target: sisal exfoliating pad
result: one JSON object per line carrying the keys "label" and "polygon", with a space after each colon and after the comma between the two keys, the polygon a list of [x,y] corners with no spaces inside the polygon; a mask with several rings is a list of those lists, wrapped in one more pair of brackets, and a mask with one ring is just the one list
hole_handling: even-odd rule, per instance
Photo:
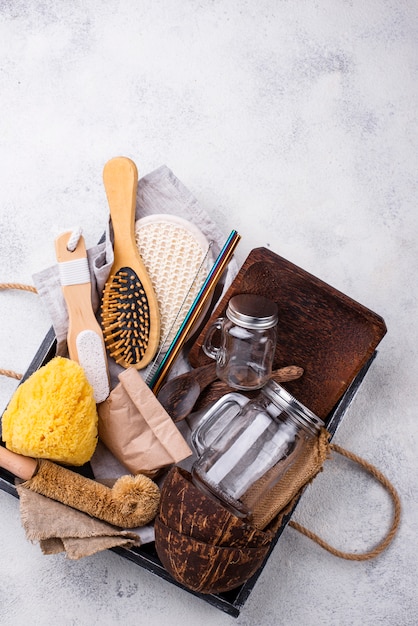
{"label": "sisal exfoliating pad", "polygon": [[79,466],[89,461],[96,447],[98,419],[93,391],[81,366],[73,360],[61,357],[56,357],[35,372],[17,388],[2,418],[2,437],[8,449],[19,454],[36,458],[42,458],[71,465]]}
{"label": "sisal exfoliating pad", "polygon": [[202,285],[212,264],[212,256],[208,251],[210,247],[209,242],[200,230],[192,223],[182,218],[167,214],[155,214],[137,220],[135,226],[136,243],[140,254],[152,282],[157,299],[160,313],[161,335],[161,342],[168,346],[176,334],[187,312],[192,304]]}

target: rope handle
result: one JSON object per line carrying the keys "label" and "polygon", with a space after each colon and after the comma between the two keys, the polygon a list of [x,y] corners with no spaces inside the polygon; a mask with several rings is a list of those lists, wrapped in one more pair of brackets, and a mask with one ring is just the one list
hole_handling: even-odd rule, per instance
{"label": "rope handle", "polygon": [[343,448],[336,444],[330,444],[330,449],[358,464],[373,476],[388,492],[392,499],[394,506],[392,525],[385,537],[371,550],[364,553],[352,553],[339,550],[330,545],[319,536],[297,522],[291,520],[289,523],[290,526],[313,541],[332,554],[343,559],[355,561],[365,561],[375,558],[387,548],[393,540],[399,528],[401,515],[401,505],[400,498],[396,490],[390,481],[372,464],[353,453]]}
{"label": "rope handle", "polygon": [[[34,293],[38,293],[36,288],[33,286],[24,284],[16,283],[0,283],[0,290],[21,290],[28,291]],[[22,374],[16,372],[12,370],[4,369],[0,368],[0,375],[16,379],[17,380],[21,380]]]}
{"label": "rope handle", "polygon": [[[0,291],[9,289],[13,290],[21,290],[28,291],[34,293],[38,293],[37,289],[34,286],[25,284],[17,283],[0,283]],[[67,249],[71,252],[75,250],[81,237],[82,233],[81,227],[77,227],[71,231],[67,244]],[[23,375],[12,370],[4,369],[0,368],[0,374],[17,380],[21,380]]]}

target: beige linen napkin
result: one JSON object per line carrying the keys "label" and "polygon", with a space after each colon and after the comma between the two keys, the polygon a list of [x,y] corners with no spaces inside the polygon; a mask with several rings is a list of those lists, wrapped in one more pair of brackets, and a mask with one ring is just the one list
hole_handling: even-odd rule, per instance
{"label": "beige linen napkin", "polygon": [[76,560],[113,547],[123,547],[128,548],[141,545],[141,541],[139,535],[132,531],[122,530],[58,502],[25,488],[22,484],[16,485],[20,500],[20,509],[22,525],[25,531],[27,539],[32,542],[39,542],[42,552],[47,555],[65,552],[69,559]]}

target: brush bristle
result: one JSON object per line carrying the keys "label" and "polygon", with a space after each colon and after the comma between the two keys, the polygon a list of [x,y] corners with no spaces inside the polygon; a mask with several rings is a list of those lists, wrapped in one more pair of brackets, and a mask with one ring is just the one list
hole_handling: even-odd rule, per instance
{"label": "brush bristle", "polygon": [[110,277],[104,288],[102,307],[102,325],[105,343],[110,355],[118,363],[125,367],[134,366],[140,363],[144,356],[149,343],[150,325],[150,315],[148,299],[142,284],[135,272],[131,268],[123,267],[116,274]]}

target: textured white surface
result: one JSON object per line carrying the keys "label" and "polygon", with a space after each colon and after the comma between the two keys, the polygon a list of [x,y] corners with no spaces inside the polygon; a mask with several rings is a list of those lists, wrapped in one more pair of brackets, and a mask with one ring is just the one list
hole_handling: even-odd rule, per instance
{"label": "textured white surface", "polygon": [[[274,0],[104,1],[0,1],[0,281],[31,282],[32,274],[54,263],[54,236],[81,224],[88,248],[95,243],[105,227],[108,212],[100,174],[106,159],[126,154],[136,162],[141,176],[165,162],[226,232],[235,227],[243,236],[237,253],[241,262],[253,247],[267,246],[384,316],[388,329],[377,358],[337,434],[336,441],[375,463],[398,487],[403,503],[402,527],[392,546],[378,560],[362,563],[339,560],[289,528],[285,531],[236,623],[243,625],[359,625],[412,626],[418,623],[417,410],[417,209],[418,6],[415,0],[328,0],[291,2]],[[17,500],[0,492],[0,622],[6,626],[34,625],[233,624],[234,619],[109,552],[78,562],[42,556],[38,547],[28,543],[21,528]],[[329,465],[305,495],[295,517],[344,550],[372,547],[387,526],[391,510],[386,493],[361,473],[339,461]],[[25,371],[50,323],[33,293],[0,293],[0,366]],[[15,380],[0,379],[0,400],[3,408],[16,386]]]}
{"label": "textured white surface", "polygon": [[214,261],[210,253],[209,242],[200,230],[193,224],[176,216],[172,217],[159,214],[155,216],[148,216],[137,221],[135,228],[135,238],[139,252],[154,288],[158,304],[160,317],[160,339],[159,350],[166,351],[175,337],[187,312],[191,307],[201,288]]}

